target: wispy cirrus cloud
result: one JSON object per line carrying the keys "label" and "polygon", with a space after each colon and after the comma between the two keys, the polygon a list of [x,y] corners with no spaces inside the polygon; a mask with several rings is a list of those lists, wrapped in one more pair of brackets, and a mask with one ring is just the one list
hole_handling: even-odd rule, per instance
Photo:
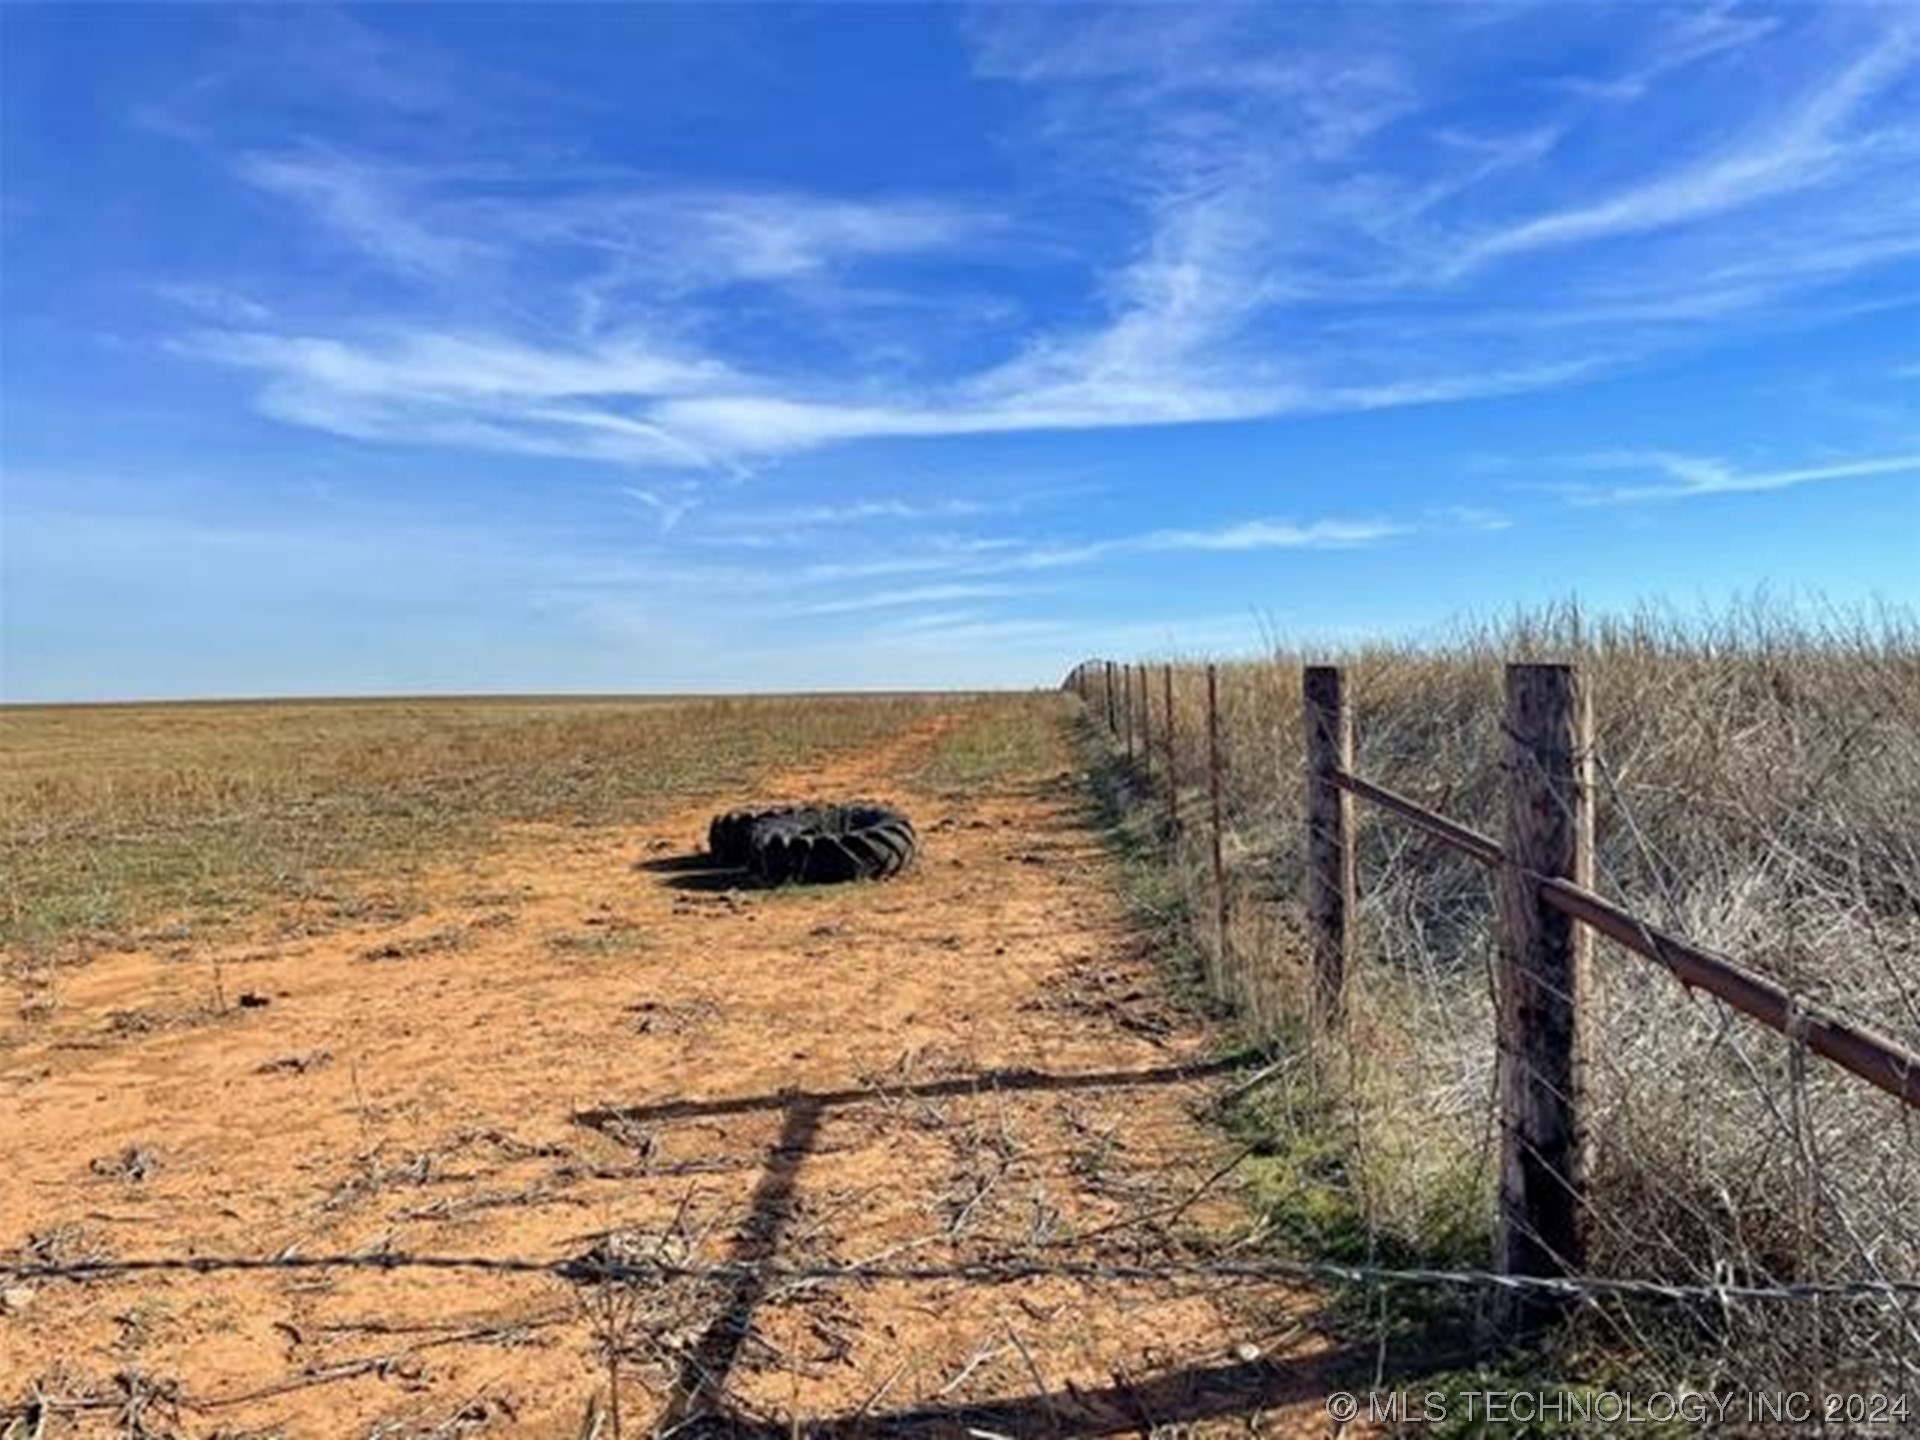
{"label": "wispy cirrus cloud", "polygon": [[278,372],[347,394],[396,395],[455,403],[467,400],[495,402],[525,398],[544,401],[580,397],[698,393],[739,381],[724,363],[631,339],[607,341],[588,347],[539,346],[500,337],[430,330],[394,330],[374,340],[358,343],[317,336],[282,335],[264,332],[201,332],[184,339],[185,348],[223,362]]}
{"label": "wispy cirrus cloud", "polygon": [[1864,109],[1911,70],[1920,32],[1900,25],[1800,96],[1780,118],[1765,117],[1753,133],[1721,151],[1595,202],[1550,212],[1497,231],[1475,241],[1452,262],[1456,274],[1507,256],[1671,228],[1856,175],[1859,169],[1910,163],[1920,152],[1920,131],[1908,124],[1857,135],[1849,131]]}
{"label": "wispy cirrus cloud", "polygon": [[607,402],[701,391],[736,381],[723,363],[628,339],[583,346],[542,346],[496,336],[400,329],[366,340],[248,331],[196,331],[175,343],[185,352],[268,376],[258,404],[274,417],[357,439],[455,445],[517,453],[568,456],[636,466],[715,468],[723,460],[686,436]]}
{"label": "wispy cirrus cloud", "polygon": [[[636,468],[731,473],[807,450],[865,441],[1198,424],[1465,401],[1571,384],[1775,315],[1840,308],[1854,278],[1920,260],[1915,27],[1897,12],[1639,11],[1620,17],[1407,9],[1396,20],[1229,8],[1168,14],[1125,9],[981,10],[961,25],[979,83],[1008,95],[1024,181],[996,195],[836,192],[725,175],[651,175],[548,145],[374,149],[316,142],[231,156],[234,173],[310,230],[380,266],[407,297],[307,312],[308,324],[274,329],[252,320],[182,338],[177,349],[254,375],[257,406],[276,419],[362,440],[557,456]],[[397,61],[358,21],[338,44],[346,90]],[[432,83],[412,107],[457,105],[458,78],[427,65]],[[1570,87],[1563,57],[1615,56]],[[1716,105],[1713,144],[1698,144],[1700,96]],[[1511,275],[1522,266],[1532,304],[1514,305]]]}
{"label": "wispy cirrus cloud", "polygon": [[818,275],[846,262],[950,251],[991,234],[999,222],[991,213],[963,203],[908,196],[887,200],[849,199],[788,190],[681,190],[627,192],[616,189],[579,197],[525,225],[535,239],[563,239],[602,250],[616,261],[616,274],[656,278],[684,288],[750,282],[786,282]]}
{"label": "wispy cirrus cloud", "polygon": [[1625,69],[1609,74],[1559,76],[1552,83],[1574,95],[1614,102],[1638,101],[1667,74],[1749,46],[1778,29],[1778,18],[1724,3],[1678,12],[1675,24],[1641,41]]}
{"label": "wispy cirrus cloud", "polygon": [[1483,506],[1461,505],[1449,505],[1435,508],[1428,512],[1428,518],[1437,528],[1452,528],[1477,531],[1498,531],[1512,528],[1514,520],[1506,514]]}
{"label": "wispy cirrus cloud", "polygon": [[1242,521],[1211,529],[1163,530],[1113,544],[1146,551],[1210,551],[1223,552],[1285,549],[1346,549],[1376,544],[1407,533],[1407,525],[1384,520],[1353,520],[1331,519],[1302,523],[1259,520]]}
{"label": "wispy cirrus cloud", "polygon": [[729,285],[792,283],[866,260],[951,250],[965,242],[990,238],[1003,221],[975,204],[927,197],[851,198],[796,190],[666,184],[607,166],[384,160],[313,145],[299,150],[246,153],[234,165],[244,182],[287,200],[346,245],[401,272],[470,277],[484,263],[540,270],[547,286],[558,280],[592,302],[586,323],[618,318],[619,302]]}
{"label": "wispy cirrus cloud", "polygon": [[1234,521],[1208,528],[1162,529],[1091,538],[1063,535],[1047,538],[1003,539],[938,537],[914,548],[861,558],[813,563],[797,573],[808,582],[835,582],[909,575],[992,576],[1072,569],[1127,556],[1250,553],[1267,551],[1355,549],[1387,543],[1413,532],[1418,526],[1388,519],[1327,518],[1301,522],[1257,518]]}
{"label": "wispy cirrus cloud", "polygon": [[1043,495],[1028,495],[1004,499],[948,497],[919,500],[895,496],[852,500],[836,503],[709,510],[703,517],[701,538],[707,543],[755,548],[784,548],[817,544],[824,532],[903,531],[931,525],[962,525],[1027,513],[1050,498]]}
{"label": "wispy cirrus cloud", "polygon": [[203,283],[162,282],[151,287],[155,295],[207,321],[234,327],[256,326],[271,323],[273,315],[269,307],[238,291],[219,285]]}
{"label": "wispy cirrus cloud", "polygon": [[395,166],[383,166],[324,152],[241,156],[235,170],[249,184],[290,201],[355,248],[403,272],[418,276],[451,278],[470,273],[479,262],[497,253],[497,246],[483,235],[437,222],[425,215],[410,190],[406,172]]}
{"label": "wispy cirrus cloud", "polygon": [[1920,452],[1848,458],[1778,468],[1744,469],[1722,458],[1656,450],[1612,452],[1579,458],[1579,467],[1593,470],[1635,472],[1660,476],[1657,481],[1616,485],[1569,483],[1549,487],[1575,504],[1606,505],[1776,491],[1827,482],[1903,476],[1920,477]]}
{"label": "wispy cirrus cloud", "polygon": [[957,601],[975,601],[989,599],[1002,599],[1027,592],[1023,588],[1004,584],[976,583],[949,583],[867,591],[852,597],[817,601],[799,607],[798,613],[817,616],[951,604]]}

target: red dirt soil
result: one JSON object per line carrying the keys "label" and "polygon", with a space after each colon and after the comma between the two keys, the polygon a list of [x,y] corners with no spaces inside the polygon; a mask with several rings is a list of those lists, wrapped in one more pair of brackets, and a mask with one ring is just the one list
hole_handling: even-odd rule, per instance
{"label": "red dirt soil", "polygon": [[[880,796],[908,808],[921,829],[920,861],[892,884],[763,892],[677,866],[730,795],[645,826],[518,828],[488,853],[431,878],[429,913],[171,959],[155,951],[114,952],[62,977],[56,1012],[0,1048],[0,1253],[45,1258],[404,1251],[565,1259],[590,1252],[661,1261],[887,1261],[923,1267],[1015,1257],[1149,1263],[1240,1217],[1217,1185],[1183,1207],[1228,1155],[1195,1111],[1227,1080],[1203,1070],[1208,1034],[1175,1005],[1127,922],[1112,862],[1086,820],[1063,719],[1040,772],[959,795],[916,778],[956,713],[829,766],[775,779],[765,792]],[[1332,1347],[1314,1330],[1312,1297],[1277,1285],[1043,1277],[756,1285],[707,1277],[608,1288],[531,1275],[329,1270],[12,1283],[0,1324],[0,1405],[54,1399],[45,1435],[610,1436],[609,1379],[617,1372],[623,1434],[1140,1433],[1186,1421],[1191,1433],[1328,1434],[1320,1404]]]}

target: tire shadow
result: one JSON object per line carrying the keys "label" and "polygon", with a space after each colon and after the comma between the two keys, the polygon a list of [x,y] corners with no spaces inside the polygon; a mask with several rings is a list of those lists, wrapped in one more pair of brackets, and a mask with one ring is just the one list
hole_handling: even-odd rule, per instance
{"label": "tire shadow", "polygon": [[638,861],[633,868],[638,871],[657,874],[675,874],[729,869],[708,852],[703,850],[683,854]]}
{"label": "tire shadow", "polygon": [[676,856],[663,857],[636,862],[633,868],[639,872],[665,877],[662,882],[666,888],[684,892],[707,893],[768,888],[761,879],[745,868],[723,865],[707,852],[700,851]]}

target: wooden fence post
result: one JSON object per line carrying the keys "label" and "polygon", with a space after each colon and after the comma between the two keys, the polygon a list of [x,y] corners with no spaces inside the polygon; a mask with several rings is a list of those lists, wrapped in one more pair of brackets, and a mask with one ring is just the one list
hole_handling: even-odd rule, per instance
{"label": "wooden fence post", "polygon": [[1308,666],[1303,675],[1304,722],[1307,757],[1307,908],[1313,975],[1313,1003],[1316,1020],[1324,1027],[1337,1027],[1345,1017],[1345,988],[1353,944],[1351,918],[1355,903],[1353,800],[1332,778],[1336,772],[1351,769],[1353,724],[1343,696],[1343,671],[1333,666]]}
{"label": "wooden fence post", "polygon": [[1142,766],[1149,780],[1151,780],[1152,767],[1151,704],[1150,706],[1146,664],[1141,662],[1132,668],[1137,677],[1138,683],[1140,730],[1141,737],[1140,754]]}
{"label": "wooden fence post", "polygon": [[1211,817],[1211,862],[1216,904],[1216,955],[1224,963],[1228,920],[1228,906],[1224,875],[1220,745],[1219,734],[1217,666],[1209,662],[1207,669],[1208,770]]}
{"label": "wooden fence post", "polygon": [[1134,755],[1134,740],[1135,726],[1130,663],[1123,663],[1120,670],[1121,700],[1125,734],[1125,746],[1127,758],[1130,764]]}
{"label": "wooden fence post", "polygon": [[[1503,1141],[1495,1267],[1503,1275],[1554,1277],[1580,1273],[1584,1269],[1589,1142],[1583,1106],[1587,1042],[1585,1009],[1590,988],[1591,937],[1584,926],[1542,902],[1536,878],[1553,876],[1587,887],[1591,877],[1593,830],[1590,696],[1574,666],[1515,663],[1506,669],[1507,795],[1506,861],[1499,874],[1498,1052]],[[1493,1322],[1509,1338],[1536,1330],[1566,1308],[1566,1299],[1534,1291],[1498,1291]]]}
{"label": "wooden fence post", "polygon": [[1178,782],[1173,674],[1173,665],[1169,662],[1163,666],[1163,684],[1166,719],[1164,730],[1164,744],[1167,788],[1167,814],[1170,835],[1177,835],[1179,824]]}
{"label": "wooden fence post", "polygon": [[1116,722],[1115,701],[1113,686],[1113,662],[1109,660],[1104,662],[1104,672],[1105,682],[1104,693],[1107,725],[1111,734],[1118,736],[1118,727]]}

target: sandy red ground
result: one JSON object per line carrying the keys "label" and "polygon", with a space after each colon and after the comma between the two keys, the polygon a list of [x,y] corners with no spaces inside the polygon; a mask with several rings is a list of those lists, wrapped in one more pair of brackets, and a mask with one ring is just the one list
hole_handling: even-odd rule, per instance
{"label": "sandy red ground", "polygon": [[[432,878],[429,913],[308,935],[286,914],[256,942],[177,958],[167,949],[109,954],[63,976],[55,1012],[0,1048],[0,1251],[49,1257],[422,1251],[561,1259],[590,1251],[697,1262],[773,1256],[784,1264],[870,1259],[923,1266],[1018,1255],[1148,1261],[1245,1221],[1224,1185],[1165,1220],[1222,1161],[1224,1141],[1194,1114],[1223,1079],[1201,1072],[1210,1035],[1174,1005],[1127,923],[1110,860],[1085,820],[1063,732],[1044,775],[956,796],[915,783],[949,716],[823,770],[775,779],[768,792],[882,794],[912,811],[924,841],[917,868],[890,885],[758,892],[676,868],[725,796],[647,826],[520,829],[487,854]],[[805,1286],[691,1279],[610,1290],[536,1276],[338,1270],[18,1284],[0,1321],[0,1401],[55,1400],[45,1434],[611,1436],[609,1385],[617,1376],[622,1432],[887,1433],[923,1421],[929,1433],[1133,1433],[1196,1420],[1207,1433],[1320,1434],[1324,1355],[1308,1296],[1273,1285],[1041,1277],[1001,1283],[945,1279]]]}

